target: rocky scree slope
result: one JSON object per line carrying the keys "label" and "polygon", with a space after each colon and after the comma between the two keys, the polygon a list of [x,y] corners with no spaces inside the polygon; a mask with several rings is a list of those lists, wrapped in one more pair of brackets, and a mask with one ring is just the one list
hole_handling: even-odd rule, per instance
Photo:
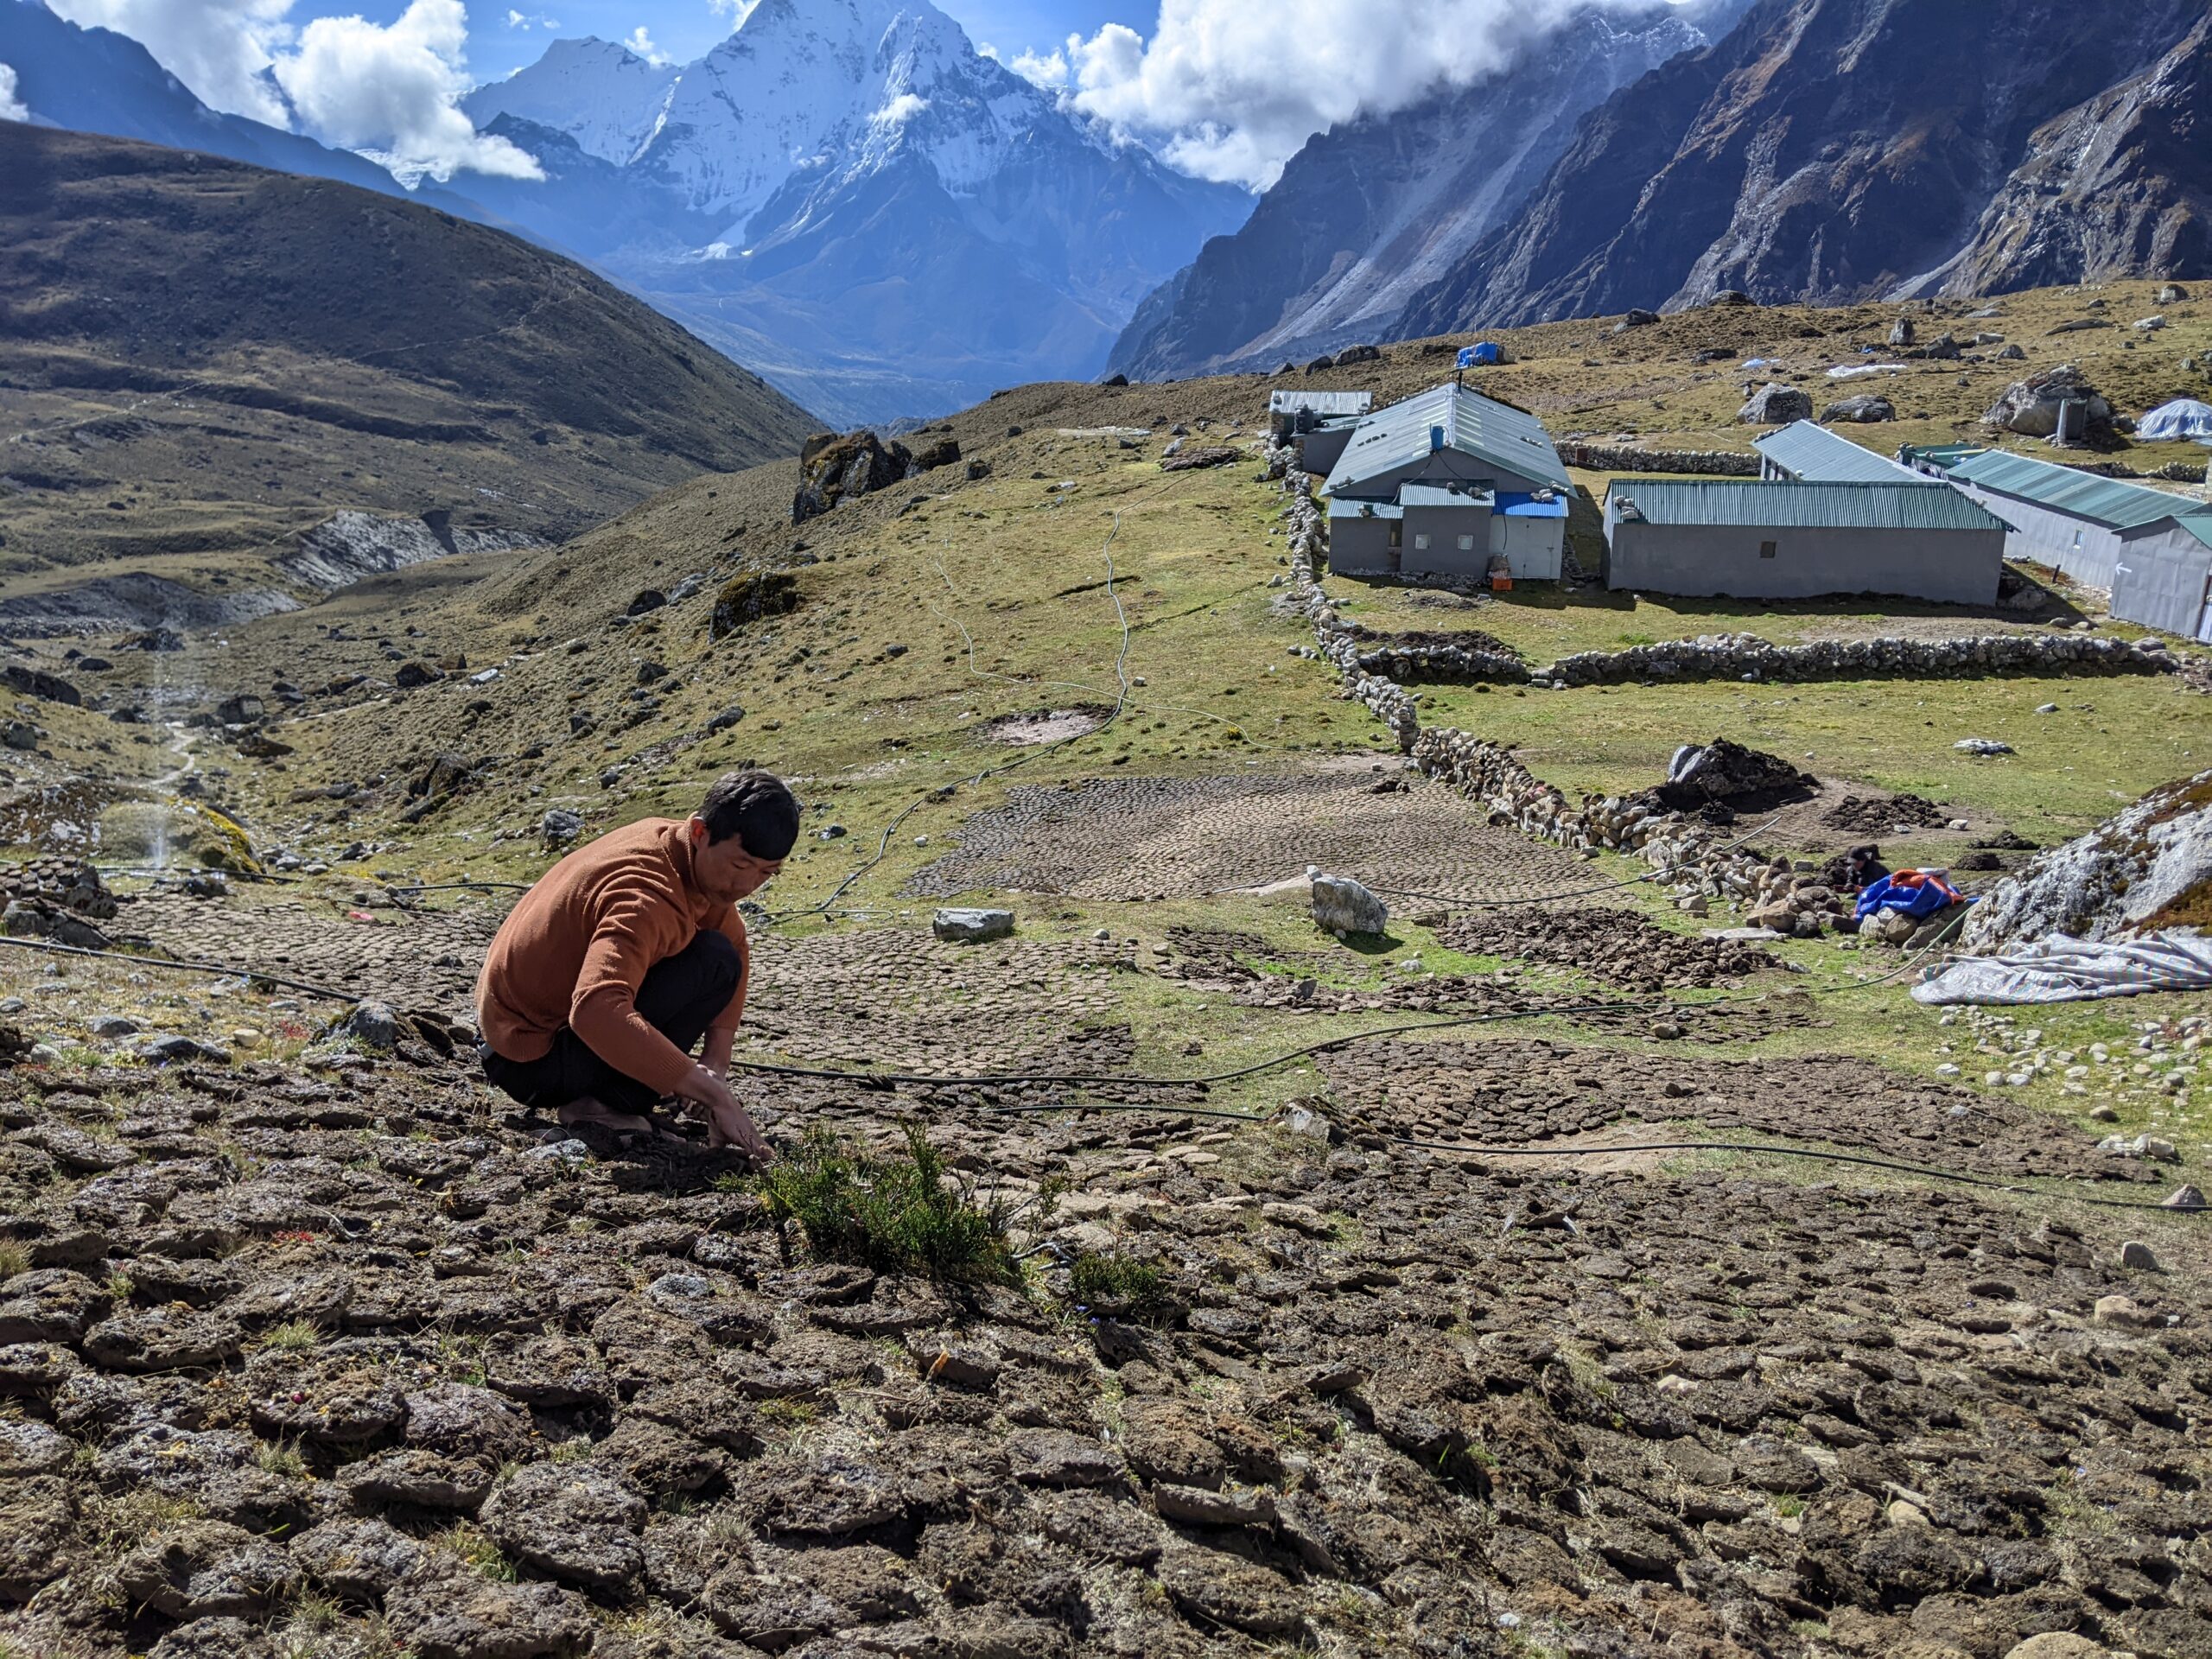
{"label": "rocky scree slope", "polygon": [[1478,325],[1696,304],[1733,289],[1764,301],[1843,302],[1879,296],[1982,292],[2130,275],[2196,275],[2206,270],[2202,147],[2189,137],[2205,119],[2202,8],[2186,0],[2158,0],[2119,10],[2040,0],[1996,9],[1954,6],[1946,0],[1761,0],[1723,40],[1664,65],[1586,116],[1556,166],[1520,210],[1406,307],[1395,333],[1409,337]]}
{"label": "rocky scree slope", "polygon": [[492,528],[559,540],[684,477],[793,453],[817,422],[766,383],[587,270],[503,232],[350,187],[120,140],[11,125],[0,127],[0,364],[23,427],[10,447],[10,563],[16,570],[160,554],[261,547],[343,509],[448,514],[455,529]]}
{"label": "rocky scree slope", "polygon": [[1238,231],[1208,241],[1197,259],[1147,296],[1116,344],[1108,365],[1139,378],[1181,377],[1233,365],[1260,368],[1393,333],[1398,313],[1535,189],[1567,145],[1579,117],[1658,65],[1723,33],[1746,0],[1633,10],[1586,9],[1529,47],[1505,70],[1386,116],[1360,118],[1315,136],[1294,156]]}

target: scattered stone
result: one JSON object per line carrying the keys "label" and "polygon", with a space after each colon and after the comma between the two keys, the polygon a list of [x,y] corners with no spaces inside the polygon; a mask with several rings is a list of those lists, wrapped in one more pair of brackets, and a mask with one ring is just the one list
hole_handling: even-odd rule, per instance
{"label": "scattered stone", "polygon": [[2158,1271],[2160,1265],[2155,1254],[2148,1244],[2139,1240],[2128,1240],[2122,1244],[2120,1259],[2120,1265],[2127,1269],[2153,1272]]}
{"label": "scattered stone", "polygon": [[932,918],[932,933],[940,941],[969,944],[982,943],[1009,937],[1014,931],[1015,918],[1010,910],[980,907],[944,907],[937,911]]}

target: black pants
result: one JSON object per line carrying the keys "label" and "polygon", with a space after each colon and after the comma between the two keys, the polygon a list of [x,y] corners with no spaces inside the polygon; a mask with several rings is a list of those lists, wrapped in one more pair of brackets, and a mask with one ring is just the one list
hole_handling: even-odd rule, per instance
{"label": "black pants", "polygon": [[[639,1014],[689,1055],[729,1001],[741,976],[741,963],[736,944],[719,931],[702,930],[683,950],[657,963],[644,976],[633,1002]],[[658,1090],[614,1069],[568,1027],[561,1028],[545,1056],[531,1061],[513,1061],[480,1044],[479,1052],[489,1081],[528,1107],[552,1109],[588,1095],[616,1111],[645,1113],[658,1099]]]}

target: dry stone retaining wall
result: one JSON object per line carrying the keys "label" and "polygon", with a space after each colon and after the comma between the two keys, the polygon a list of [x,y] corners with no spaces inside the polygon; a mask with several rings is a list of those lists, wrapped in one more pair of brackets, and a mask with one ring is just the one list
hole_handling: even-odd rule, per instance
{"label": "dry stone retaining wall", "polygon": [[1620,473],[1682,474],[1715,476],[1758,477],[1760,468],[1759,456],[1738,452],[1689,451],[1650,449],[1633,445],[1613,445],[1567,440],[1554,446],[1565,465],[1586,470]]}
{"label": "dry stone retaining wall", "polygon": [[1856,678],[1979,677],[1999,674],[2095,675],[2173,672],[2177,665],[2162,649],[2147,649],[2115,638],[2056,633],[2019,633],[1932,640],[1886,637],[1782,647],[1751,634],[1726,634],[1564,657],[1536,676],[1575,685],[1660,679],[1675,681],[1723,679],[1806,681]]}

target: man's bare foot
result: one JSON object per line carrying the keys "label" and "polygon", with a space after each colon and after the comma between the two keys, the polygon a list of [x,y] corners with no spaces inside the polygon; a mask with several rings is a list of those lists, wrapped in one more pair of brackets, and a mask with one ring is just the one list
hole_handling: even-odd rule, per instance
{"label": "man's bare foot", "polygon": [[563,1126],[570,1128],[594,1127],[617,1133],[653,1133],[655,1128],[648,1119],[641,1116],[617,1112],[593,1096],[581,1096],[562,1106],[556,1114]]}

